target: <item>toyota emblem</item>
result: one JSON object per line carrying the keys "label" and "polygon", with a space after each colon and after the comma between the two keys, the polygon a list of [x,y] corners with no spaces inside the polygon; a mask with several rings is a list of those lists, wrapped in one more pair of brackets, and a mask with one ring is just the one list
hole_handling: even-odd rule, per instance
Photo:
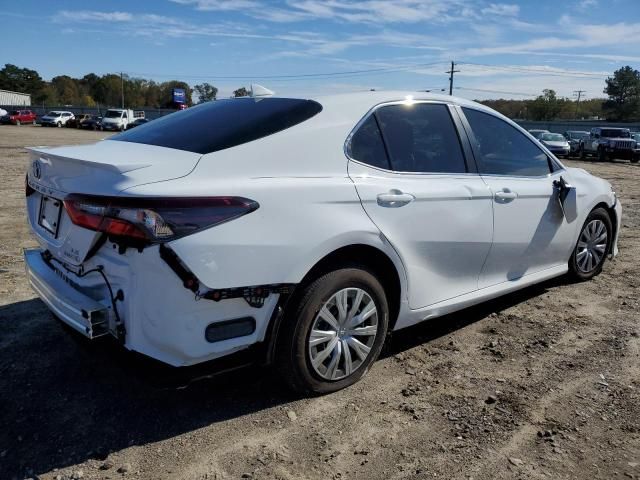
{"label": "toyota emblem", "polygon": [[34,161],[33,164],[32,171],[33,169],[33,175],[36,179],[40,179],[41,177],[41,169],[40,165],[38,161]]}

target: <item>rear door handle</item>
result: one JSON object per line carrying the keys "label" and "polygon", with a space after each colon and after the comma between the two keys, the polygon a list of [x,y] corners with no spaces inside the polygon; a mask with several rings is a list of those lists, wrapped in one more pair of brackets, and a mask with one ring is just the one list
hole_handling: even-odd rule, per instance
{"label": "rear door handle", "polygon": [[379,194],[377,196],[377,204],[383,207],[393,208],[397,208],[406,205],[415,199],[413,195],[403,192],[399,190],[393,189],[387,193]]}
{"label": "rear door handle", "polygon": [[494,197],[497,201],[504,203],[507,203],[512,201],[516,199],[518,195],[517,194],[517,193],[505,188],[503,190],[495,192]]}

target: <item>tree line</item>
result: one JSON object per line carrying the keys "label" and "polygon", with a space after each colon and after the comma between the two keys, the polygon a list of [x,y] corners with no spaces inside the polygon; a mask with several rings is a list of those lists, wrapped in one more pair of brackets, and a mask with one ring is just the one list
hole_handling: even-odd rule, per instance
{"label": "tree line", "polygon": [[640,72],[628,65],[615,71],[613,75],[605,80],[605,86],[603,93],[607,94],[607,98],[594,98],[587,100],[581,100],[558,97],[555,91],[551,89],[546,89],[536,98],[532,100],[518,100],[508,99],[484,100],[480,102],[498,111],[508,117],[517,119],[546,121],[558,119],[563,120],[589,118],[602,118],[612,121],[635,121],[640,120]]}
{"label": "tree line", "polygon": [[[37,71],[7,63],[0,71],[0,89],[30,94],[35,104],[93,107],[100,105],[107,106],[121,106],[123,92],[125,105],[129,108],[149,107],[156,108],[170,108],[175,107],[172,94],[175,87],[185,90],[186,102],[189,107],[197,102],[211,101],[217,98],[218,88],[206,82],[192,87],[184,81],[174,80],[163,82],[134,77],[124,74],[106,74],[101,76],[91,73],[79,78],[62,75],[54,77],[49,81],[45,81]],[[234,96],[244,96],[250,94],[244,86],[234,92]]]}
{"label": "tree line", "polygon": [[[30,94],[34,103],[50,105],[65,105],[94,107],[98,105],[120,106],[124,92],[125,106],[131,108],[147,107],[158,108],[174,108],[172,92],[175,87],[185,90],[187,105],[213,100],[217,98],[218,88],[206,82],[192,87],[184,81],[174,80],[162,82],[112,73],[99,76],[91,72],[79,79],[64,75],[54,77],[49,81],[44,81],[37,71],[7,63],[0,71],[0,88]],[[597,117],[615,121],[629,121],[640,120],[640,72],[628,65],[615,71],[613,76],[606,78],[604,92],[608,98],[595,98],[580,101],[559,97],[553,89],[545,89],[537,98],[530,100],[498,99],[479,101],[511,118],[530,120],[572,119]],[[233,97],[247,96],[250,92],[244,86],[233,91]]]}

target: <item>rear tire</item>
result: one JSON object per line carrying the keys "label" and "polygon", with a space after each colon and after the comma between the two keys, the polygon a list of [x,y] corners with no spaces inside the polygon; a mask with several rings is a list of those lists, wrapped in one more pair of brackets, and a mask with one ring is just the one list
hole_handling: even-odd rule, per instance
{"label": "rear tire", "polygon": [[56,126],[59,128],[63,127],[62,126],[62,123],[61,122],[57,122]]}
{"label": "rear tire", "polygon": [[20,126],[21,125],[21,121],[20,120],[16,120],[16,126]]}
{"label": "rear tire", "polygon": [[362,378],[379,355],[385,340],[389,322],[389,309],[384,289],[376,277],[363,266],[349,266],[324,274],[307,285],[291,300],[295,301],[287,308],[276,344],[276,366],[281,376],[291,389],[301,393],[325,394],[348,387]]}
{"label": "rear tire", "polygon": [[608,213],[604,208],[597,208],[592,211],[587,218],[581,230],[575,247],[569,262],[569,269],[572,276],[577,279],[583,281],[588,280],[601,273],[604,263],[609,252],[613,238],[613,232],[612,223]]}

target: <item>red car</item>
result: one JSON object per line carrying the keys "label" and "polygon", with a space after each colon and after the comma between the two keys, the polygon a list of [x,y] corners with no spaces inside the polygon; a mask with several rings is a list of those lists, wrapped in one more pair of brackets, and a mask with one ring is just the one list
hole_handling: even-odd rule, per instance
{"label": "red car", "polygon": [[20,125],[25,123],[29,123],[36,124],[36,115],[33,111],[27,110],[19,110],[17,111],[12,111],[7,115],[3,116],[0,120],[3,123],[8,123],[16,125]]}

